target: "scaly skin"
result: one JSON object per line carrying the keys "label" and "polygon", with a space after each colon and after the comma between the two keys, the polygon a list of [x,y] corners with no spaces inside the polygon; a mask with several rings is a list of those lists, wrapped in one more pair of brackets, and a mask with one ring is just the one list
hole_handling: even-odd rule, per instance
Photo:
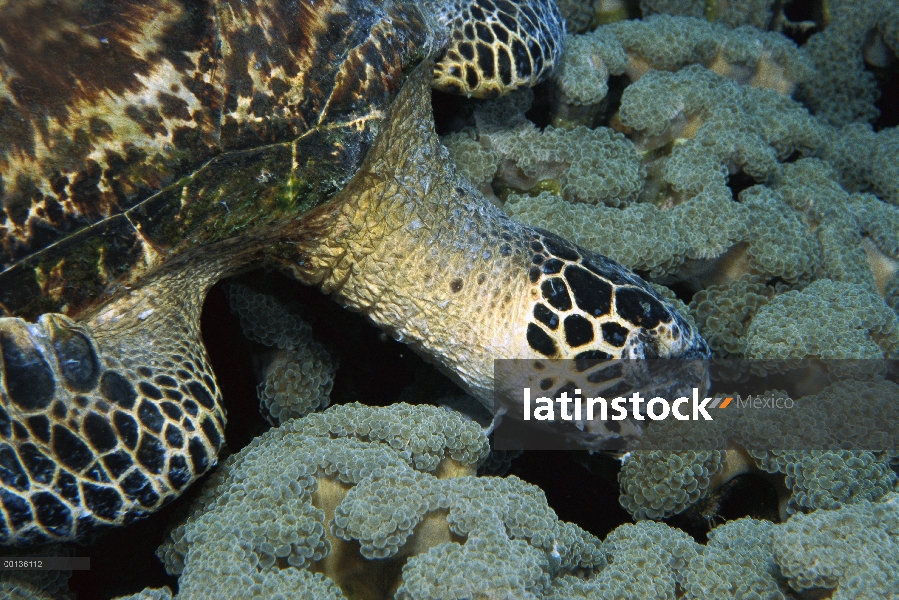
{"label": "scaly skin", "polygon": [[[617,265],[554,236],[510,221],[456,174],[434,132],[429,99],[434,66],[425,58],[433,54],[435,39],[414,3],[389,5],[404,15],[402,40],[391,37],[398,21],[380,17],[367,23],[379,31],[354,39],[347,57],[336,48],[304,55],[316,64],[293,66],[332,76],[308,85],[330,85],[330,93],[307,90],[306,98],[326,112],[343,105],[347,110],[262,145],[225,152],[150,196],[54,244],[42,247],[0,274],[0,309],[12,316],[0,320],[0,543],[19,545],[85,538],[98,527],[126,524],[162,506],[214,464],[225,425],[221,399],[200,338],[199,314],[208,289],[221,278],[258,265],[276,266],[331,293],[448,370],[487,405],[491,399],[493,358],[667,356],[708,352],[704,342],[646,283]],[[359,36],[359,30],[340,28],[348,14],[332,5],[377,10],[359,0],[335,0],[298,24],[327,38],[317,27]],[[252,94],[241,96],[229,110],[246,116],[247,134],[271,132],[245,113]],[[359,77],[387,55],[395,75],[375,81]],[[217,10],[256,10],[253,20],[268,22],[260,3],[216,4]],[[227,93],[239,91],[242,74],[263,67],[236,63],[227,65],[236,78]],[[370,86],[380,81],[382,94],[374,104],[354,104]],[[5,241],[25,240],[21,231],[9,231]],[[241,40],[239,28],[223,36],[236,44]],[[326,69],[335,55],[343,60]]]}
{"label": "scaly skin", "polygon": [[292,240],[298,258],[285,264],[297,279],[318,285],[346,307],[366,313],[379,327],[445,367],[481,399],[488,400],[492,387],[492,357],[524,357],[534,355],[528,351],[525,335],[528,294],[527,269],[530,260],[526,245],[528,228],[505,217],[466,181],[457,175],[433,130],[427,83],[420,74],[412,77],[394,104],[389,121],[357,176],[328,206],[312,213]]}
{"label": "scaly skin", "polygon": [[[708,353],[706,345],[681,317],[642,280],[610,260],[573,245],[553,235],[509,219],[456,172],[434,131],[426,80],[412,77],[396,100],[388,122],[356,177],[330,204],[312,212],[291,239],[285,268],[303,282],[317,284],[347,307],[367,314],[374,323],[445,369],[447,373],[490,408],[493,403],[493,362],[494,358],[665,357]],[[536,304],[547,308],[542,322],[535,315]],[[558,273],[575,272],[575,280],[551,276]],[[556,327],[546,325],[547,314],[556,314]],[[558,270],[551,267],[552,256],[561,262]],[[577,328],[586,323],[590,339]]]}

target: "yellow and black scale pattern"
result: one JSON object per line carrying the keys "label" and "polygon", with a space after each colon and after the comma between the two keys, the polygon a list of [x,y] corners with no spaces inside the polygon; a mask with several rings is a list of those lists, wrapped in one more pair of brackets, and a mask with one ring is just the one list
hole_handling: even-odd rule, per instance
{"label": "yellow and black scale pattern", "polygon": [[[0,3],[0,280],[0,517],[0,543],[18,545],[84,538],[99,527],[127,524],[171,500],[212,465],[223,440],[224,420],[220,394],[206,359],[196,317],[211,281],[197,282],[200,258],[227,262],[239,253],[226,245],[248,231],[301,215],[331,198],[357,172],[410,69],[447,50],[448,65],[466,57],[470,25],[490,24],[494,69],[486,59],[460,67],[466,80],[460,91],[486,97],[535,82],[549,72],[561,52],[561,17],[549,0],[486,2],[414,2],[226,0],[204,3],[173,0],[25,1]],[[452,66],[437,68],[435,86],[458,90]],[[228,264],[203,271],[221,276]],[[479,85],[468,86],[473,68]]]}
{"label": "yellow and black scale pattern", "polygon": [[656,293],[648,284],[620,265],[600,255],[572,244],[547,231],[537,230],[529,248],[532,254],[528,277],[536,289],[526,336],[529,345],[538,353],[549,358],[560,358],[574,354],[572,358],[599,361],[611,359],[652,359],[664,356],[664,348],[679,346],[689,350],[681,355],[681,359],[702,358],[710,352],[704,341],[675,310],[659,299]]}
{"label": "yellow and black scale pattern", "polygon": [[[39,323],[49,336],[34,336],[35,331],[5,329],[0,337],[5,373],[4,407],[0,408],[0,503],[3,509],[0,537],[5,543],[30,544],[55,540],[84,539],[103,526],[124,525],[153,511],[178,495],[197,476],[211,467],[222,444],[225,423],[219,395],[206,359],[189,346],[174,347],[172,353],[151,367],[133,360],[116,360],[102,350],[73,323],[58,315],[45,315]],[[188,324],[169,323],[183,328]]]}
{"label": "yellow and black scale pattern", "polygon": [[528,85],[535,85],[545,73],[551,71],[560,58],[562,46],[559,42],[564,26],[554,3],[544,0],[524,3],[505,0],[479,0],[469,1],[455,0],[441,10],[442,18],[450,23],[451,40],[444,57],[435,69],[435,84],[439,89],[485,98],[495,97],[521,86],[523,81]]}

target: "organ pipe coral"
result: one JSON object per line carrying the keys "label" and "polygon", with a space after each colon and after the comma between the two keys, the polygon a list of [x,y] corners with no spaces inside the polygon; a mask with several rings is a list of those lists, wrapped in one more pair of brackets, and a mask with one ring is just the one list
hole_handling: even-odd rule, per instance
{"label": "organ pipe coral", "polygon": [[229,301],[233,312],[237,313],[244,333],[249,339],[271,349],[259,352],[255,356],[258,375],[261,380],[257,387],[257,395],[261,404],[260,409],[264,417],[272,424],[278,424],[291,418],[300,417],[328,406],[338,362],[324,346],[312,340],[312,329],[302,318],[274,296],[256,291],[244,285],[234,283],[229,286]]}
{"label": "organ pipe coral", "polygon": [[242,329],[247,338],[266,346],[282,349],[293,348],[305,343],[311,338],[311,328],[300,316],[295,314],[274,296],[256,291],[244,285],[235,283],[229,286],[229,301],[232,311],[238,315]]}
{"label": "organ pipe coral", "polygon": [[[735,477],[748,473],[766,478],[779,493],[780,511],[783,518],[793,513],[835,508],[867,500],[878,500],[899,488],[899,480],[891,467],[899,442],[891,424],[899,415],[899,408],[892,402],[899,390],[895,383],[884,381],[844,381],[829,386],[817,393],[794,399],[797,411],[784,414],[725,417],[716,418],[713,426],[692,428],[663,422],[647,435],[646,442],[666,447],[666,436],[674,441],[674,447],[710,448],[700,451],[634,450],[628,454],[619,474],[620,504],[636,519],[664,519],[680,513],[715,493]],[[841,444],[851,437],[859,447],[878,450],[842,450]],[[786,397],[787,393],[774,391],[773,396]],[[851,368],[856,372],[865,364],[857,365]],[[863,422],[868,429],[860,432]]]}
{"label": "organ pipe coral", "polygon": [[816,589],[829,592],[829,597],[838,600],[853,598],[891,598],[899,585],[899,501],[896,494],[892,494],[879,503],[865,501],[835,510],[821,510],[808,514],[796,514],[786,523],[776,528],[773,535],[773,549],[775,558],[791,587],[798,591]]}
{"label": "organ pipe coral", "polygon": [[[174,529],[158,553],[171,573],[179,574],[180,597],[203,597],[217,590],[249,589],[250,597],[272,597],[276,594],[302,593],[314,598],[382,598],[396,592],[397,597],[421,599],[443,597],[441,591],[462,588],[518,597],[537,597],[558,574],[590,572],[606,562],[598,540],[574,525],[559,522],[539,489],[516,478],[474,477],[474,471],[487,453],[486,438],[479,425],[438,407],[398,404],[382,409],[347,404],[285,424],[254,440],[248,447],[225,461],[206,485],[185,522]],[[464,585],[456,579],[464,571]]]}
{"label": "organ pipe coral", "polygon": [[[468,106],[442,138],[461,172],[514,217],[563,235],[645,274],[666,296],[683,298],[717,357],[749,359],[895,356],[899,340],[895,312],[899,304],[899,129],[869,122],[877,115],[878,80],[895,67],[899,20],[890,2],[834,1],[808,41],[799,46],[777,30],[796,31],[771,0],[727,2],[643,0],[643,20],[598,16],[609,2],[562,3],[569,27],[565,55],[550,87]],[[284,423],[220,466],[185,520],[159,550],[170,572],[180,574],[180,598],[235,589],[263,598],[304,589],[313,598],[365,597],[670,598],[886,597],[897,587],[895,529],[896,458],[892,452],[837,447],[848,393],[896,398],[895,383],[873,381],[826,389],[796,400],[818,405],[813,431],[834,436],[830,450],[770,450],[772,440],[801,430],[784,415],[778,422],[728,423],[735,429],[715,431],[715,449],[671,452],[636,450],[628,456],[618,478],[621,503],[635,519],[665,519],[716,496],[733,477],[750,472],[778,488],[782,524],[745,518],[712,529],[704,546],[665,523],[622,524],[602,542],[575,526],[558,521],[539,489],[514,477],[473,477],[487,450],[481,427],[458,424],[453,413],[401,405],[387,410],[352,405]],[[294,353],[306,326],[241,291],[238,310],[249,338]],[[866,416],[868,446],[896,447],[886,423],[896,422],[890,406]],[[270,398],[306,384],[303,376],[287,367],[272,369]],[[277,420],[305,413],[269,399],[269,413]],[[548,110],[548,127],[530,120]],[[140,597],[168,597],[163,589]]]}
{"label": "organ pipe coral", "polygon": [[547,598],[553,600],[643,598],[686,598],[699,600],[709,598],[763,598],[771,600],[785,599],[782,589],[787,587],[772,553],[772,536],[777,526],[765,521],[742,519],[721,526],[710,532],[707,545],[698,544],[681,531],[664,524],[645,521],[621,525],[606,538],[605,543],[610,559],[610,566],[587,580],[568,576],[556,579]]}
{"label": "organ pipe coral", "polygon": [[858,285],[822,279],[815,282],[802,291],[792,291],[776,297],[758,311],[747,332],[749,342],[745,353],[748,358],[761,359],[813,358],[876,359],[895,356],[899,345],[899,325],[896,314],[886,306],[881,298]]}
{"label": "organ pipe coral", "polygon": [[[690,311],[717,356],[750,359],[891,357],[896,353],[899,274],[897,128],[876,129],[863,121],[875,116],[876,73],[895,63],[896,9],[885,3],[832,2],[831,19],[801,47],[771,28],[786,27],[795,32],[809,24],[788,23],[771,1],[726,3],[645,1],[643,20],[621,20],[568,38],[567,50],[549,93],[552,125],[584,135],[584,126],[598,132],[609,126],[632,144],[628,168],[639,177],[616,180],[628,190],[585,203],[569,182],[572,162],[536,159],[542,139],[569,140],[551,126],[542,131],[528,121],[531,95],[524,94],[475,109],[465,134],[498,159],[492,181],[486,182],[512,217],[551,230],[627,265],[690,298]],[[629,453],[619,475],[620,501],[635,519],[665,519],[717,494],[725,482],[744,472],[770,480],[778,490],[782,518],[880,500],[897,487],[892,453],[840,448],[841,390],[835,387],[802,398],[830,412],[814,429],[835,434],[831,450],[770,451],[772,436],[790,436],[800,427],[791,421],[735,423],[710,450],[672,452],[639,450]],[[697,598],[749,594],[777,599],[795,594],[773,560],[766,528],[763,565],[740,575],[738,566],[723,566],[725,554],[705,550],[688,568],[695,579],[678,593]],[[560,577],[551,584],[556,597],[614,597],[597,583],[611,573],[608,568],[587,581]],[[855,385],[852,391],[886,399],[894,395],[872,370],[873,388]],[[655,574],[658,585],[687,585],[687,577]],[[891,439],[889,432],[872,429],[869,444],[877,448],[877,435]],[[603,181],[595,189],[614,190],[613,183]]]}
{"label": "organ pipe coral", "polygon": [[608,76],[626,73],[633,82],[653,70],[676,71],[688,65],[702,65],[720,75],[736,82],[774,90],[783,94],[790,94],[798,84],[810,78],[814,72],[812,64],[786,37],[747,26],[731,29],[723,25],[685,16],[652,15],[643,20],[619,21],[583,35],[566,36],[566,52],[554,77],[556,88],[553,123],[560,126],[590,125],[599,112],[608,91]]}
{"label": "organ pipe coral", "polygon": [[750,25],[763,29],[767,28],[774,15],[775,0],[730,0],[726,2],[720,2],[716,0],[641,0],[640,5],[644,15],[650,15],[658,13],[670,15],[687,16],[706,19],[732,27],[743,25]]}
{"label": "organ pipe coral", "polygon": [[640,188],[644,173],[636,149],[624,136],[608,128],[577,127],[570,130],[549,127],[541,131],[523,116],[531,101],[530,94],[519,93],[493,102],[475,111],[476,132],[470,130],[444,137],[461,172],[471,176],[476,184],[492,183],[495,187],[518,191],[552,189],[572,202],[623,204],[633,199]]}
{"label": "organ pipe coral", "polygon": [[[836,125],[872,120],[880,113],[874,105],[879,96],[876,76],[868,66],[877,67],[888,61],[891,52],[895,55],[899,51],[892,33],[899,22],[899,12],[894,3],[887,0],[835,0],[828,3],[830,19],[823,31],[813,34],[802,51],[814,64],[817,76],[803,83],[799,96],[823,121]],[[888,39],[893,47],[878,47],[881,43],[885,46]]]}

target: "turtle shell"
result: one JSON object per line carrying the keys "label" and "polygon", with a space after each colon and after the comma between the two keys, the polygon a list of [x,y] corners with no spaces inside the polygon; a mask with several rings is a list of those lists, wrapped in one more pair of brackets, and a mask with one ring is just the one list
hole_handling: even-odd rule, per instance
{"label": "turtle shell", "polygon": [[410,66],[431,54],[438,45],[428,21],[414,4],[373,3],[362,0],[180,2],[172,0],[96,2],[23,0],[0,4],[0,122],[0,314],[31,318],[48,311],[83,316],[115,290],[189,250],[243,234],[323,204],[355,174]]}

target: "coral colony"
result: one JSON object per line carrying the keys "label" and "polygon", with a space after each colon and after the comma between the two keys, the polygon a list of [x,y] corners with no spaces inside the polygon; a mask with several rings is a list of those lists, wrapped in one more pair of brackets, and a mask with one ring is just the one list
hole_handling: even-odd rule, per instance
{"label": "coral colony", "polygon": [[[235,283],[228,296],[246,335],[269,350],[260,364],[258,394],[270,429],[219,463],[183,512],[175,517],[156,553],[178,586],[144,590],[117,600],[236,598],[483,599],[866,599],[899,598],[899,483],[896,452],[899,385],[879,371],[859,382],[839,382],[794,400],[818,407],[813,428],[825,437],[847,419],[842,399],[852,393],[872,400],[861,437],[892,452],[841,447],[836,437],[827,450],[773,449],[754,446],[751,432],[708,449],[673,451],[636,449],[620,457],[619,502],[633,519],[600,536],[559,518],[540,488],[517,477],[490,475],[484,466],[509,461],[491,448],[487,428],[453,409],[398,403],[378,408],[355,404],[328,406],[338,364],[291,308]],[[896,359],[899,353],[899,128],[879,119],[881,90],[899,65],[899,3],[891,0],[823,0],[816,2],[665,0],[558,0],[568,28],[561,63],[549,83],[490,100],[466,99],[440,137],[460,172],[508,215],[610,257],[640,274],[698,328],[716,358],[756,360],[821,359]],[[521,398],[533,420],[599,418],[719,420],[720,398],[677,398],[552,396],[530,388]],[[778,505],[769,519],[748,516],[725,522],[713,508],[733,481],[749,472],[776,487]],[[65,598],[67,572],[25,576],[2,571],[0,593],[13,598]],[[708,540],[697,541],[670,518],[705,510]],[[790,397],[778,389],[753,399],[762,409]],[[580,482],[558,481],[578,496]],[[43,556],[71,550],[43,548]]]}

